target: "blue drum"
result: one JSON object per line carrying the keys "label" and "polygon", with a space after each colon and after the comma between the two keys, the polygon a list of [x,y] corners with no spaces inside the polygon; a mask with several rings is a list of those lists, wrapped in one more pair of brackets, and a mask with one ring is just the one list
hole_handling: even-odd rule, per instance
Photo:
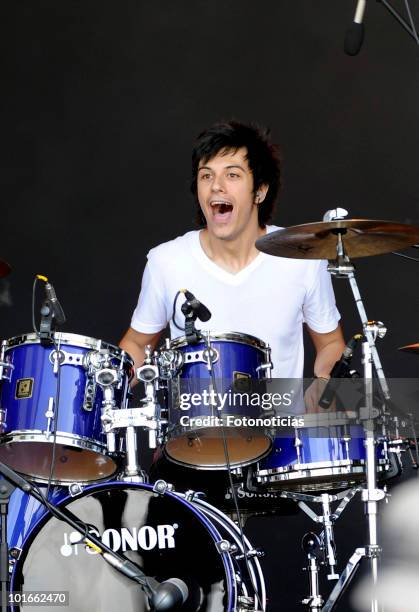
{"label": "blue drum", "polygon": [[[256,479],[259,484],[263,485],[269,490],[286,490],[304,492],[311,492],[344,489],[366,479],[366,451],[364,445],[364,428],[338,413],[305,415],[305,427],[296,429],[294,437],[277,437],[274,441],[272,452],[259,463],[256,472]],[[390,468],[390,463],[384,446],[380,443],[377,447],[377,465],[378,475],[384,475]],[[313,426],[309,426],[312,420]]]}
{"label": "blue drum", "polygon": [[[63,488],[58,494],[60,507],[65,507],[90,526],[91,531],[114,550],[123,554],[142,569],[146,575],[160,582],[174,577],[181,580],[188,586],[188,597],[181,609],[205,612],[233,612],[239,609],[252,609],[265,610],[265,591],[263,577],[257,559],[248,558],[249,570],[243,558],[252,548],[247,540],[242,544],[238,528],[224,515],[208,504],[169,491],[164,487],[158,492],[149,485],[133,483],[110,482],[87,487],[78,495],[72,498]],[[119,573],[94,551],[81,542],[79,533],[47,513],[39,513],[32,521],[30,529],[26,529],[20,549],[15,548],[15,557],[10,590],[15,592],[28,591],[42,591],[65,592],[69,594],[68,612],[89,612],[93,610],[112,612],[117,609],[127,612],[145,612],[150,610],[148,599],[138,584]],[[31,609],[29,604],[22,609]]]}
{"label": "blue drum", "polygon": [[87,482],[108,478],[118,469],[114,457],[107,453],[106,435],[102,434],[101,413],[103,395],[101,387],[96,384],[95,373],[106,356],[110,359],[113,368],[118,371],[118,383],[115,389],[115,403],[117,407],[125,407],[132,362],[123,351],[100,340],[78,335],[58,332],[52,335],[53,343],[47,346],[42,345],[37,334],[33,333],[7,340],[2,343],[1,363],[0,416],[0,460],[19,472],[41,482],[48,480],[53,462],[52,483]]}
{"label": "blue drum", "polygon": [[[271,436],[256,420],[261,421],[265,415],[260,401],[270,376],[270,347],[255,337],[234,332],[224,333],[211,333],[208,341],[201,341],[193,345],[188,345],[184,336],[171,342],[169,351],[162,351],[160,362],[170,355],[173,362],[178,363],[176,375],[168,380],[168,424],[164,450],[168,459],[181,465],[209,470],[226,469],[227,463],[225,449],[227,445],[230,465],[236,467],[250,464],[268,453],[271,446]],[[210,362],[213,368],[213,378],[210,371]]]}

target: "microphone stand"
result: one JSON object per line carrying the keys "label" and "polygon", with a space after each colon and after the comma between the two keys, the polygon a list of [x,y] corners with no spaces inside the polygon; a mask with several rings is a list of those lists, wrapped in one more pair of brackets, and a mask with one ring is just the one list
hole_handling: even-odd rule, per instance
{"label": "microphone stand", "polygon": [[185,335],[188,346],[189,345],[195,344],[202,340],[202,335],[200,331],[195,328],[195,322],[198,318],[198,314],[189,299],[182,304],[181,309],[185,317]]}
{"label": "microphone stand", "polygon": [[1,599],[1,610],[7,611],[8,607],[8,593],[10,590],[9,565],[9,552],[7,536],[7,523],[8,507],[11,495],[15,488],[11,483],[4,479],[0,480],[0,528],[1,532],[0,545],[0,577]]}
{"label": "microphone stand", "polygon": [[[149,583],[155,579],[146,576],[138,566],[122,555],[114,551],[96,536],[89,532],[88,526],[76,516],[68,510],[64,511],[51,503],[29,482],[5,464],[0,461],[0,472],[7,480],[20,489],[34,497],[40,502],[57,518],[65,522],[81,535],[83,541],[97,552],[111,565],[123,575],[139,584],[141,588],[150,600],[155,593],[155,589]],[[7,547],[7,536],[5,527],[6,517],[2,506],[7,504],[8,499],[6,495],[6,503],[1,502],[1,518],[2,522],[1,537],[1,562],[2,610],[7,611],[7,593],[9,582],[8,556],[4,546],[5,541]],[[0,497],[2,494],[2,487],[0,487]]]}

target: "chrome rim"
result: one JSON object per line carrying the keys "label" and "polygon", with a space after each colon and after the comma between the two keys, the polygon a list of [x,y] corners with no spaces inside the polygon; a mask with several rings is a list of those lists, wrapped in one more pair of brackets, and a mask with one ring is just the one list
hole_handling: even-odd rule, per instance
{"label": "chrome rim", "polygon": [[[267,349],[267,344],[258,338],[250,335],[238,332],[210,332],[210,342],[235,342],[251,346],[263,351]],[[187,346],[186,336],[182,336],[172,340],[170,345],[172,349],[176,349]],[[205,343],[205,338],[199,342],[200,343]]]}

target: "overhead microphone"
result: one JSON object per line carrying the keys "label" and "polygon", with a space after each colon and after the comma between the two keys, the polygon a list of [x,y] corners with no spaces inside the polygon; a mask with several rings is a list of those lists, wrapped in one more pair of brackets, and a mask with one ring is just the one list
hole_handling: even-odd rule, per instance
{"label": "overhead microphone", "polygon": [[[212,317],[211,313],[206,306],[199,301],[191,292],[185,289],[182,289],[181,292],[183,292],[185,296],[188,301],[190,308],[195,312],[198,319],[202,322],[208,321]],[[183,307],[182,310],[183,313]]]}
{"label": "overhead microphone", "polygon": [[345,34],[344,46],[344,50],[347,55],[354,56],[358,54],[362,46],[365,31],[363,22],[366,5],[366,0],[358,0],[355,13],[354,19],[351,25],[347,30]]}
{"label": "overhead microphone", "polygon": [[58,325],[61,325],[65,323],[66,319],[63,309],[60,303],[57,298],[55,290],[52,284],[48,281],[45,285],[45,289],[47,297],[51,305],[52,310],[55,318]]}

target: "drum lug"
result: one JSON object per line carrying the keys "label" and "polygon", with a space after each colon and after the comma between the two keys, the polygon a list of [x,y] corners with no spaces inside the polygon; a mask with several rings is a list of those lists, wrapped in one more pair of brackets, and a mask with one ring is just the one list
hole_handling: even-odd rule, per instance
{"label": "drum lug", "polygon": [[171,484],[161,479],[160,479],[155,482],[155,483],[153,487],[153,492],[159,495],[163,496],[168,491],[170,492],[174,490],[174,486]]}
{"label": "drum lug", "polygon": [[259,379],[268,380],[272,380],[272,372],[273,364],[271,360],[271,349],[268,345],[264,350],[265,357],[266,361],[262,364],[256,368],[256,371]]}
{"label": "drum lug", "polygon": [[52,397],[49,398],[47,411],[45,412],[45,416],[47,419],[47,427],[45,433],[46,438],[49,438],[52,432],[51,429],[51,425],[53,421],[54,417],[54,397],[50,396]]}
{"label": "drum lug", "polygon": [[4,409],[0,409],[0,434],[4,434],[5,433],[7,428],[6,417],[6,412]]}
{"label": "drum lug", "polygon": [[2,359],[0,362],[0,381],[5,380],[3,381],[11,382],[11,377],[13,369],[14,371],[14,366],[11,362]]}

